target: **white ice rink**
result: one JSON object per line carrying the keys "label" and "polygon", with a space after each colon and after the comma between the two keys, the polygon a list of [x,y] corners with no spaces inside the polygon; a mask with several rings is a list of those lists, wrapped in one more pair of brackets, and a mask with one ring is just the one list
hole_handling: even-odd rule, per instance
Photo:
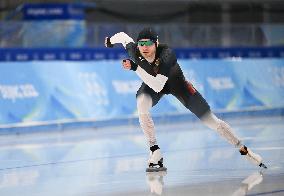
{"label": "white ice rink", "polygon": [[64,196],[139,195],[169,195],[173,196],[190,195],[214,195],[218,196],[229,195],[284,195],[284,117],[262,117],[248,118],[244,117],[225,119],[235,129],[235,133],[242,139],[244,143],[256,152],[261,154],[269,170],[260,171],[256,166],[252,165],[233,148],[213,131],[206,128],[199,122],[194,122],[157,125],[157,138],[164,156],[165,165],[168,169],[168,173],[157,173],[149,175],[145,173],[146,164],[148,157],[148,149],[142,132],[138,126],[125,126],[91,129],[25,133],[0,135],[0,196]]}

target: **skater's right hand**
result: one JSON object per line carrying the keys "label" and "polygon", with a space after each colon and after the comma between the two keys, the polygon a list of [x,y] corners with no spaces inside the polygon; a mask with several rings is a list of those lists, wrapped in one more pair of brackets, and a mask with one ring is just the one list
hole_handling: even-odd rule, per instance
{"label": "skater's right hand", "polygon": [[128,59],[123,59],[122,64],[123,68],[126,70],[131,70],[136,71],[137,67],[137,66],[132,60]]}
{"label": "skater's right hand", "polygon": [[110,42],[110,38],[109,37],[105,37],[105,44],[104,42],[105,46],[106,47],[111,48],[115,45]]}

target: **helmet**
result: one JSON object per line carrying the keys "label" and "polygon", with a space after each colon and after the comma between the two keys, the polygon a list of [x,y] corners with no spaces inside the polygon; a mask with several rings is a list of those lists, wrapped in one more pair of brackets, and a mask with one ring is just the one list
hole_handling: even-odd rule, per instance
{"label": "helmet", "polygon": [[158,39],[158,35],[157,34],[152,28],[148,27],[146,28],[145,28],[141,31],[140,32],[138,35],[137,40],[137,42],[142,39],[149,39],[156,43]]}

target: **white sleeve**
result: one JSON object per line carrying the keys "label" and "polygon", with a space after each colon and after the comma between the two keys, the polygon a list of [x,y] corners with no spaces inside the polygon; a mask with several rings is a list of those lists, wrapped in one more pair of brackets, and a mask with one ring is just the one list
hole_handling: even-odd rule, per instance
{"label": "white sleeve", "polygon": [[111,45],[112,44],[114,44],[121,43],[125,48],[127,44],[131,42],[135,43],[132,38],[125,33],[124,32],[120,32],[118,33],[117,33],[110,38]]}
{"label": "white sleeve", "polygon": [[156,77],[153,76],[149,74],[143,69],[139,66],[138,66],[136,71],[135,71],[136,73],[143,81],[145,83],[156,92],[158,93],[159,92],[162,90],[165,84],[168,79],[169,78],[165,76],[160,74],[157,74]]}

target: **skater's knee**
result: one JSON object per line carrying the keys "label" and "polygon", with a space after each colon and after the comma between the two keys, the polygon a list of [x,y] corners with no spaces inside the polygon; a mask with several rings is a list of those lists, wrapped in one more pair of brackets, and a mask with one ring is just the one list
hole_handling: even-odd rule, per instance
{"label": "skater's knee", "polygon": [[222,131],[226,130],[230,129],[230,126],[224,121],[218,118],[214,113],[210,112],[207,113],[201,118],[202,122],[210,128],[215,129],[213,130],[224,132]]}
{"label": "skater's knee", "polygon": [[230,126],[224,121],[220,119],[217,120],[217,126],[218,124],[217,130],[219,130],[223,132],[229,130],[230,130]]}
{"label": "skater's knee", "polygon": [[212,112],[210,112],[206,113],[206,114],[202,116],[201,120],[203,123],[204,124],[208,127],[214,130],[217,130],[218,127],[222,126],[222,123],[223,121],[216,117]]}
{"label": "skater's knee", "polygon": [[240,143],[239,139],[235,136],[232,129],[229,124],[228,124],[224,121],[218,118],[211,112],[207,114],[201,119],[204,124],[210,128],[214,130],[227,140],[230,143],[236,146],[238,146]]}
{"label": "skater's knee", "polygon": [[152,106],[152,99],[149,95],[145,94],[139,94],[141,95],[137,96],[137,107],[138,113],[139,115],[144,114],[148,114],[151,112],[149,112]]}

